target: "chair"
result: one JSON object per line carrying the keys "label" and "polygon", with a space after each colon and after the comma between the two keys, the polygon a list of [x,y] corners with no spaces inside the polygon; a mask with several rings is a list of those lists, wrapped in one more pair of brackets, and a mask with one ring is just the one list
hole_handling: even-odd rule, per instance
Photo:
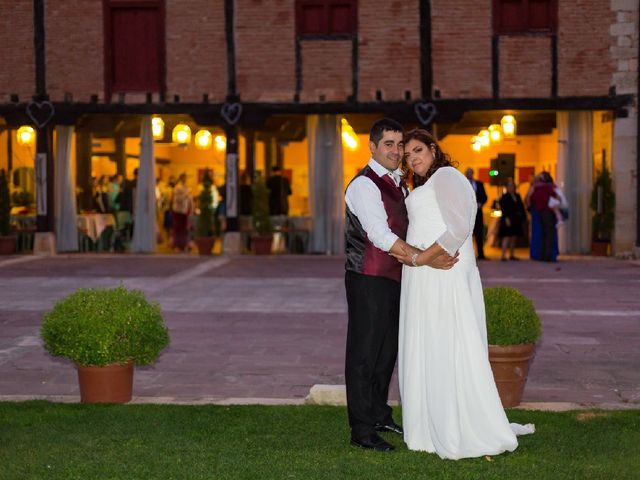
{"label": "chair", "polygon": [[127,250],[131,241],[133,223],[131,213],[128,211],[118,211],[115,215],[115,227],[112,232],[110,240],[110,245],[115,251],[122,252]]}

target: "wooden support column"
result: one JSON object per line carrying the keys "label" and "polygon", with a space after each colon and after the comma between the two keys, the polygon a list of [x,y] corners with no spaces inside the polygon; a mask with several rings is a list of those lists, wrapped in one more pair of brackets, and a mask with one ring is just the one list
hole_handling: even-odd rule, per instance
{"label": "wooden support column", "polygon": [[[52,130],[47,126],[49,118],[40,125],[36,125],[37,129],[35,165],[36,175],[36,225],[39,232],[53,231],[54,226],[54,168],[52,155],[50,150]],[[48,97],[46,90],[45,33],[45,0],[34,0],[34,39],[36,95],[33,100],[37,102],[48,102]]]}
{"label": "wooden support column", "polygon": [[123,175],[123,178],[126,178],[126,163],[125,146],[125,142],[126,138],[122,133],[118,132],[114,136],[115,153],[114,162],[115,160],[117,174]]}
{"label": "wooden support column", "polygon": [[245,138],[245,153],[246,165],[245,170],[253,179],[255,171],[255,167],[256,135],[254,130],[248,130],[244,132]]}
{"label": "wooden support column", "polygon": [[80,128],[76,130],[76,182],[80,190],[79,203],[79,210],[91,210],[93,207],[91,170],[92,142],[92,137],[90,131],[85,128]]}
{"label": "wooden support column", "polygon": [[225,167],[226,189],[225,204],[226,208],[227,228],[227,232],[238,232],[238,203],[239,199],[238,164],[238,129],[234,126],[227,126],[225,130],[227,142],[226,147]]}

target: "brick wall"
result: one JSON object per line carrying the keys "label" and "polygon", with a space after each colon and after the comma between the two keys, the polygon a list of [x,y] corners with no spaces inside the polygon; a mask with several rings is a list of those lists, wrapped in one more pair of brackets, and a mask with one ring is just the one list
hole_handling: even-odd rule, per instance
{"label": "brick wall", "polygon": [[236,65],[237,85],[243,101],[256,101],[267,102],[271,101],[292,102],[295,91],[295,9],[294,0],[236,0],[235,38],[236,42]]}
{"label": "brick wall", "polygon": [[15,93],[19,95],[21,101],[29,100],[35,91],[35,73],[33,45],[33,0],[0,0],[0,104],[9,102],[9,95]]}
{"label": "brick wall", "polygon": [[227,92],[227,74],[224,7],[224,0],[193,0],[186,2],[179,0],[166,0],[166,74],[167,98],[171,99],[175,95],[179,95],[182,102],[201,102],[205,93],[211,102],[222,102]]}
{"label": "brick wall", "polygon": [[[606,95],[611,84],[630,85],[634,79],[637,56],[635,43],[637,0],[559,0],[558,60],[558,92],[560,96]],[[375,101],[376,91],[381,90],[383,101],[404,100],[407,89],[415,100],[420,96],[419,0],[360,0],[358,9],[359,35],[359,101]],[[235,38],[237,87],[243,101],[264,102],[291,102],[295,91],[295,0],[236,0]],[[212,102],[222,101],[227,89],[226,45],[224,39],[224,0],[192,0],[187,6],[181,0],[166,0],[167,96],[180,95],[183,102],[199,102],[206,93]],[[491,0],[432,0],[433,87],[440,91],[442,98],[491,98]],[[48,90],[54,100],[62,100],[65,92],[71,92],[75,101],[87,101],[92,94],[104,95],[104,66],[102,0],[57,0],[46,3],[47,69]],[[29,0],[0,0],[0,102],[7,102],[9,93],[18,93],[23,100],[34,94],[33,2]],[[500,38],[500,88],[502,96],[548,97],[550,89],[550,57],[547,37],[521,36]],[[348,42],[304,41],[303,46],[303,101],[318,101],[318,95],[324,94],[327,100],[344,100],[351,92],[351,47]],[[613,8],[628,3],[633,9]]]}
{"label": "brick wall", "polygon": [[559,22],[558,29],[558,96],[569,96],[607,95],[611,80],[611,74],[613,66],[609,50],[611,43],[609,30],[611,25],[615,20],[615,14],[611,12],[609,0],[559,0],[558,11]]}
{"label": "brick wall", "polygon": [[358,5],[359,59],[359,101],[375,101],[376,90],[380,90],[384,101],[404,100],[404,91],[410,90],[414,99],[420,98],[420,48],[419,25],[419,0],[360,0]]}
{"label": "brick wall", "polygon": [[475,0],[432,0],[432,20],[433,70],[434,74],[433,88],[441,91],[442,98],[475,98],[490,97],[492,93],[491,68],[491,39],[492,33],[490,0],[484,0],[484,5]]}
{"label": "brick wall", "polygon": [[552,72],[551,61],[551,38],[547,37],[501,36],[499,45],[500,59],[499,58],[500,71],[499,80],[501,97],[550,97]]}
{"label": "brick wall", "polygon": [[[352,92],[352,42],[347,40],[339,41],[302,41],[303,86],[301,94],[301,102],[331,101],[344,102]],[[324,95],[324,101],[319,97]]]}
{"label": "brick wall", "polygon": [[63,101],[65,91],[71,93],[74,101],[89,102],[91,94],[98,94],[101,99],[104,95],[104,42],[103,6],[101,0],[84,0],[80,2],[73,0],[57,0],[53,2],[46,2],[45,9],[46,47],[45,51],[46,59],[47,89],[52,101]]}

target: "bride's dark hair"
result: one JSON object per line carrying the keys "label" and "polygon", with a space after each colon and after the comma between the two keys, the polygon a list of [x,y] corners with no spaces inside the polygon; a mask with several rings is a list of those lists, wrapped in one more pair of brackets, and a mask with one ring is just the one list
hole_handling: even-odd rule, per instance
{"label": "bride's dark hair", "polygon": [[443,152],[439,145],[431,133],[423,129],[415,129],[405,134],[404,139],[404,143],[405,147],[410,140],[416,140],[424,144],[430,149],[435,149],[434,161],[426,173],[424,177],[422,177],[414,173],[413,179],[414,187],[417,187],[424,184],[439,168],[447,166],[457,167],[457,162],[453,161],[449,155]]}

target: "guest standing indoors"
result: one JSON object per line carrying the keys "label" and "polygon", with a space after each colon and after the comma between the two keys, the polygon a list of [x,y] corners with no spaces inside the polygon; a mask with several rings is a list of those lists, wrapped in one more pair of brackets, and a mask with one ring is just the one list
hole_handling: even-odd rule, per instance
{"label": "guest standing indoors", "polygon": [[552,177],[547,171],[540,174],[540,182],[536,184],[530,196],[530,200],[531,206],[539,220],[540,232],[540,253],[539,260],[547,262],[555,262],[557,255],[557,245],[556,216],[549,204],[551,198],[558,199]]}
{"label": "guest standing indoors", "polygon": [[189,240],[188,231],[188,222],[189,216],[193,209],[190,190],[186,185],[186,173],[180,175],[177,183],[173,190],[172,197],[172,232],[173,248],[178,251],[184,252],[188,250],[188,244]]}
{"label": "guest standing indoors", "polygon": [[269,205],[270,215],[275,216],[287,216],[289,212],[289,205],[288,198],[292,193],[291,186],[288,178],[282,175],[281,168],[276,164],[272,169],[272,174],[268,179],[266,184],[269,191]]}
{"label": "guest standing indoors", "polygon": [[502,251],[501,260],[506,261],[507,248],[510,250],[509,260],[518,260],[514,253],[517,238],[523,236],[523,224],[526,217],[526,212],[521,197],[517,192],[513,179],[509,177],[507,185],[506,191],[499,200],[500,207],[502,214],[499,225],[499,237],[501,240]]}
{"label": "guest standing indoors", "polygon": [[[454,168],[450,159],[427,130],[415,130],[405,135],[405,157],[409,166],[420,181],[406,200],[409,221],[407,242],[420,252],[396,256],[403,264],[401,295],[398,367],[404,426],[404,439],[409,449],[437,453],[441,458],[456,459],[498,454],[518,448],[516,434],[533,433],[533,427],[509,424],[500,400],[488,359],[488,346],[482,286],[471,239],[478,204],[474,190],[464,176]],[[448,271],[434,269],[429,266],[434,260],[446,254],[453,256],[459,254],[459,261]]]}
{"label": "guest standing indoors", "polygon": [[484,225],[482,209],[483,205],[487,202],[487,194],[486,194],[483,182],[474,179],[474,170],[471,168],[467,168],[466,172],[466,176],[470,183],[474,191],[477,205],[477,211],[474,223],[473,235],[476,243],[477,253],[477,257],[480,261],[486,259],[484,252]]}
{"label": "guest standing indoors", "polygon": [[[379,436],[378,432],[392,432],[402,434],[402,427],[393,420],[391,408],[388,404],[388,389],[397,356],[401,266],[388,253],[404,254],[405,250],[416,251],[404,242],[407,225],[405,196],[408,192],[402,178],[402,171],[399,167],[403,153],[403,130],[401,125],[390,119],[381,119],[371,127],[369,146],[372,156],[368,163],[349,184],[346,191],[346,266],[345,281],[348,309],[348,324],[345,374],[349,425],[351,429],[351,444],[378,451],[389,451],[395,447]],[[442,255],[439,268],[449,268],[455,260]]]}

